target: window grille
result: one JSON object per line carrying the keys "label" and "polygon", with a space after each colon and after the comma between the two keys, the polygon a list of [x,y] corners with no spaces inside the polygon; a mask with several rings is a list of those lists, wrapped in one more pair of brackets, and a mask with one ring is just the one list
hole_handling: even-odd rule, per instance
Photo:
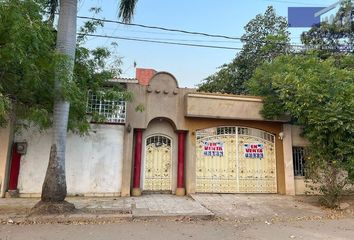
{"label": "window grille", "polygon": [[98,96],[94,93],[91,91],[89,91],[88,96],[87,112],[92,114],[93,113],[99,114],[105,118],[105,122],[112,123],[125,123],[126,115],[126,102],[121,100],[106,100],[102,97]]}
{"label": "window grille", "polygon": [[155,136],[149,137],[147,140],[146,145],[155,144],[156,148],[157,147],[164,145],[171,146],[171,140],[169,138],[162,136],[157,135]]}
{"label": "window grille", "polygon": [[226,135],[235,134],[236,132],[236,127],[218,127],[217,130],[217,135]]}
{"label": "window grille", "polygon": [[305,176],[305,160],[307,152],[305,147],[293,147],[293,157],[294,171],[294,175],[297,176]]}

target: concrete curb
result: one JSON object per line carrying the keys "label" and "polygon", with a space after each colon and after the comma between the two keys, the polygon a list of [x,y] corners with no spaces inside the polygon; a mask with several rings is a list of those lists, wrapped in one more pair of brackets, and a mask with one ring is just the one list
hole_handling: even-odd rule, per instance
{"label": "concrete curb", "polygon": [[142,220],[157,220],[161,219],[166,220],[193,220],[191,221],[200,220],[211,220],[215,218],[215,215],[212,213],[209,213],[205,214],[162,214],[158,214],[154,215],[154,214],[147,215],[143,214],[133,215],[133,219]]}
{"label": "concrete curb", "polygon": [[211,220],[216,216],[212,213],[208,214],[148,214],[110,214],[80,214],[58,215],[29,216],[21,215],[23,216],[0,216],[0,225],[15,225],[38,224],[87,224],[94,223],[96,224],[113,223],[125,221],[142,220],[142,221],[157,220],[167,220],[171,221],[176,220],[189,220],[193,221],[198,220]]}
{"label": "concrete curb", "polygon": [[101,215],[93,214],[70,214],[68,215],[54,215],[32,216],[18,216],[10,217],[12,216],[4,217],[0,217],[0,224],[7,224],[11,225],[13,224],[17,225],[28,224],[56,224],[54,223],[63,224],[68,224],[101,223],[109,223],[132,220],[132,214],[99,214]]}

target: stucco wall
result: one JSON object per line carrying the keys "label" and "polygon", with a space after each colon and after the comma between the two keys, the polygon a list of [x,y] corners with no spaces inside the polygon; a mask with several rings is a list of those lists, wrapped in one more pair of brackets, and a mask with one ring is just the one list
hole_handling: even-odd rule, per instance
{"label": "stucco wall", "polygon": [[[80,136],[72,134],[68,134],[66,156],[66,173],[68,194],[73,195],[77,194],[82,195],[93,195],[97,194],[114,195],[119,195],[121,191],[122,173],[122,164],[123,142],[124,126],[118,125],[92,125],[92,128],[88,136]],[[44,133],[32,130],[24,130],[16,134],[15,141],[19,142],[26,141],[28,145],[27,153],[21,157],[20,170],[18,188],[23,197],[27,194],[36,194],[40,193],[47,166],[51,142],[51,129]]]}
{"label": "stucco wall", "polygon": [[308,146],[309,144],[308,140],[302,136],[302,128],[299,126],[295,125],[291,125],[292,141],[292,145],[295,146]]}
{"label": "stucco wall", "polygon": [[240,96],[208,94],[191,93],[186,96],[186,117],[198,117],[230,119],[258,120],[264,120],[259,111],[262,109],[262,98]]}
{"label": "stucco wall", "polygon": [[8,126],[4,128],[0,128],[0,197],[3,197],[6,189],[7,187],[7,179],[9,171],[9,164],[11,152],[12,142],[12,138],[13,136],[12,131],[12,127],[13,126],[9,125]]}
{"label": "stucco wall", "polygon": [[292,148],[293,146],[292,125],[288,124],[283,124],[283,137],[282,135],[283,141],[283,147],[284,161],[285,181],[285,190],[287,195],[295,195],[296,190],[295,189],[294,169],[293,158],[293,152]]}
{"label": "stucco wall", "polygon": [[[283,143],[278,134],[283,131],[282,126],[286,119],[276,121],[267,121],[258,113],[262,106],[262,99],[255,97],[234,96],[230,95],[201,93],[197,93],[195,89],[179,88],[176,80],[170,73],[160,72],[153,77],[148,86],[143,86],[136,84],[128,84],[128,90],[134,93],[134,100],[127,105],[127,125],[131,130],[130,132],[126,131],[125,135],[124,150],[124,177],[122,191],[122,195],[128,196],[131,188],[132,171],[134,163],[134,154],[133,150],[134,138],[134,129],[143,129],[146,135],[152,126],[148,126],[150,122],[156,119],[168,120],[173,128],[178,131],[182,130],[188,132],[186,138],[185,167],[186,193],[195,193],[195,131],[199,129],[220,126],[242,126],[261,129],[276,135],[277,180],[279,193],[285,194],[285,178],[283,148]],[[143,106],[144,111],[135,111],[138,106]],[[162,125],[159,130],[163,130]]]}

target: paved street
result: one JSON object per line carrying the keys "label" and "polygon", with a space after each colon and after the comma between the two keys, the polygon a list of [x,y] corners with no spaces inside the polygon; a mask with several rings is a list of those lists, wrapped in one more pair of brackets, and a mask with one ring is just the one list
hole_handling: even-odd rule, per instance
{"label": "paved street", "polygon": [[110,224],[98,225],[91,224],[87,225],[54,225],[50,224],[44,225],[0,225],[0,239],[3,240],[60,240],[64,239],[68,240],[72,239],[79,240],[95,240],[100,239],[108,240],[112,239],[137,240],[178,240],[189,239],[212,240],[232,240],[245,239],[249,240],[256,239],[282,240],[291,239],[314,240],[352,240],[354,235],[354,219],[342,219],[340,220],[306,221],[285,222],[281,223],[270,224],[263,222],[243,224],[239,224],[232,222],[216,221],[198,221],[194,222],[166,221],[150,221],[126,222]]}

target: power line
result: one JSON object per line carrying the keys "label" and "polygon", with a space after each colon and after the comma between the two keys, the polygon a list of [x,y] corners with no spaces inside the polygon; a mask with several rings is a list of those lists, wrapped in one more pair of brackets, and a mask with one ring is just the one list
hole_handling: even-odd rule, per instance
{"label": "power line", "polygon": [[131,41],[144,42],[162,44],[173,45],[186,46],[193,47],[212,48],[217,49],[236,50],[242,50],[242,48],[234,47],[219,46],[213,45],[196,44],[184,43],[173,42],[163,41],[153,40],[141,38],[134,38],[122,37],[106,35],[94,34],[87,34],[77,33],[78,35],[85,36],[95,37],[102,38],[106,38],[124,40]]}
{"label": "power line", "polygon": [[110,23],[114,23],[124,25],[140,27],[145,28],[161,30],[163,31],[178,32],[186,34],[199,35],[210,37],[221,38],[236,40],[244,40],[243,38],[239,37],[232,37],[224,35],[215,34],[211,34],[207,33],[190,31],[178,29],[164,28],[166,27],[151,26],[142,24],[130,23],[126,23],[121,21],[113,20],[102,19],[98,18],[83,16],[77,16],[77,18],[90,20],[99,21]]}
{"label": "power line", "polygon": [[[178,33],[159,32],[147,31],[142,31],[129,29],[125,28],[126,29],[119,28],[121,29],[116,28],[104,27],[105,30],[112,30],[115,32],[120,31],[129,33],[150,34],[164,35],[171,36],[176,36],[176,37],[185,35],[186,34]],[[190,41],[211,42],[230,43],[241,43],[240,40],[230,40],[232,39],[226,40],[207,40],[195,39],[191,38]],[[190,40],[187,39],[174,39],[172,40],[188,41]],[[166,40],[170,40],[172,39],[164,39]]]}
{"label": "power line", "polygon": [[[142,38],[148,40],[165,41],[172,41],[189,42],[206,43],[220,43],[237,44],[241,44],[241,42],[232,42],[225,40],[208,40],[194,39],[190,39],[172,38],[156,38],[144,37]],[[131,36],[121,36],[119,37],[128,38],[135,38],[139,39],[141,37]],[[114,31],[109,35],[112,35],[116,32]]]}
{"label": "power line", "polygon": [[[216,38],[222,38],[232,40],[236,40],[247,41],[249,40],[244,38],[238,37],[233,37],[225,35],[213,34],[206,33],[202,32],[197,32],[178,29],[174,29],[162,27],[145,25],[143,24],[129,23],[125,23],[121,21],[113,20],[102,19],[98,18],[83,16],[77,16],[77,18],[90,20],[99,21],[110,23],[114,23],[124,25],[133,26],[152,29],[163,30],[161,31],[177,32],[186,34],[197,35]],[[288,43],[284,42],[278,42],[268,41],[264,40],[266,41],[260,41],[258,42],[267,43],[272,43],[282,45],[288,45]],[[302,45],[297,45],[300,46]]]}

